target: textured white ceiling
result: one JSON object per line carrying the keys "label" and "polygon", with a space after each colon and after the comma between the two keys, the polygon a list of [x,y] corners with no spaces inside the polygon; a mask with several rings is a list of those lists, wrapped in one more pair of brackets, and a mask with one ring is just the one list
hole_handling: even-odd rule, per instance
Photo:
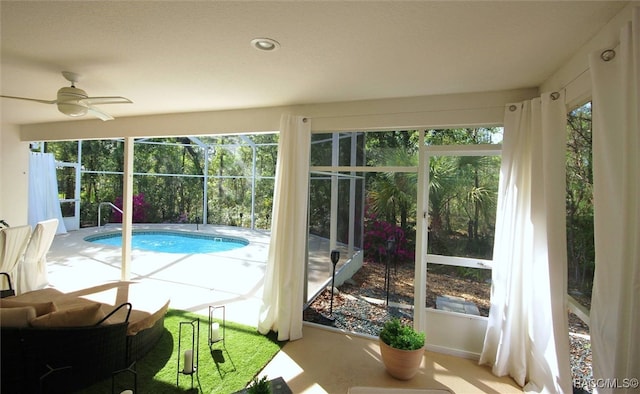
{"label": "textured white ceiling", "polygon": [[[539,86],[629,2],[609,1],[498,1],[325,2],[311,1],[289,2],[147,1],[1,1],[1,94],[53,100],[59,87],[69,85],[59,72],[66,69],[83,75],[77,86],[92,96],[124,95],[135,103],[100,107],[115,116],[258,107],[499,90]],[[18,124],[70,120],[56,110],[54,105],[0,99],[1,121]],[[249,43],[255,37],[269,37],[281,42],[281,49],[269,53],[256,51]]]}

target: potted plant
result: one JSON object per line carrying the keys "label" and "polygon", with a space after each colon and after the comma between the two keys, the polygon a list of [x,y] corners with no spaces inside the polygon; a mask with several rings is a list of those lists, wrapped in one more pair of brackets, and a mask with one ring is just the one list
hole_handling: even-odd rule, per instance
{"label": "potted plant", "polygon": [[254,377],[251,385],[247,388],[246,392],[249,394],[271,394],[271,386],[269,381],[266,376],[261,377],[263,378]]}
{"label": "potted plant", "polygon": [[390,375],[401,380],[409,380],[415,376],[420,366],[424,354],[425,334],[414,330],[412,326],[404,324],[397,318],[393,318],[385,322],[379,336],[379,342],[382,359],[385,366]]}

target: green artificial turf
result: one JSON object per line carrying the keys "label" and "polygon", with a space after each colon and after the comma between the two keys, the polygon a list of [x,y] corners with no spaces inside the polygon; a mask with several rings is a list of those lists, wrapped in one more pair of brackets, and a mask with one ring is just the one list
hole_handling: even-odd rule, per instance
{"label": "green artificial turf", "polygon": [[[275,334],[266,336],[259,334],[256,328],[226,321],[224,347],[222,342],[215,343],[210,350],[208,343],[208,317],[178,310],[169,310],[165,318],[165,330],[156,347],[136,363],[138,393],[221,393],[226,394],[241,390],[247,386],[252,380],[276,354],[284,344],[276,341]],[[191,389],[191,375],[178,374],[178,337],[180,322],[189,321],[200,318],[199,362],[198,373],[193,375],[193,389]],[[127,389],[133,389],[133,374],[125,372],[116,375],[114,392],[118,394]],[[82,394],[112,393],[112,380],[108,379],[81,391]],[[181,353],[185,350],[191,348],[191,325],[182,325]],[[184,355],[180,356],[180,370],[184,367]],[[179,387],[175,382],[179,376]]]}

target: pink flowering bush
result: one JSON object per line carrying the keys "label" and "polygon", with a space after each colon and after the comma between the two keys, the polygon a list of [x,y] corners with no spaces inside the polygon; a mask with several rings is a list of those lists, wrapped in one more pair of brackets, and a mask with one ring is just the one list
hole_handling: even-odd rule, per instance
{"label": "pink flowering bush", "polygon": [[[147,213],[148,203],[145,202],[143,193],[141,193],[133,196],[133,223],[146,223],[147,219]],[[122,215],[118,210],[112,210],[111,221],[115,223],[122,223]],[[118,207],[121,211],[123,206],[122,196],[115,198],[114,205]]]}
{"label": "pink flowering bush", "polygon": [[392,256],[399,261],[404,261],[413,260],[415,251],[410,249],[404,230],[395,224],[384,221],[378,219],[376,214],[369,209],[365,207],[365,221],[364,246],[365,256],[373,257],[376,256],[379,262],[386,258],[387,254],[386,246],[387,240],[391,238],[395,239],[395,252],[392,252]]}

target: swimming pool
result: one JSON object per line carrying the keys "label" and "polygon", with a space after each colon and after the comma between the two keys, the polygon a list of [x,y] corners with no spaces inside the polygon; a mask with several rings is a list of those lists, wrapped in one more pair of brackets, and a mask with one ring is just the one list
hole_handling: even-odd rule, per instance
{"label": "swimming pool", "polygon": [[[134,230],[132,236],[132,248],[150,251],[168,253],[198,254],[203,253],[210,253],[228,251],[246,246],[250,243],[246,239],[206,234],[172,231]],[[112,232],[110,233],[89,236],[84,238],[85,241],[107,245],[116,246],[122,246],[122,236],[120,232]]]}

